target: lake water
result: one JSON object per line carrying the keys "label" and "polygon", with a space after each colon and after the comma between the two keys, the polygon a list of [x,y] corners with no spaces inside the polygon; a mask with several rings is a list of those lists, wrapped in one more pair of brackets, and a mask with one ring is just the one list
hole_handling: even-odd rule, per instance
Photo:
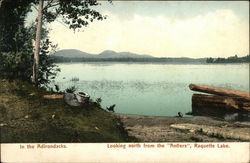
{"label": "lake water", "polygon": [[[55,84],[58,84],[62,91],[71,86],[76,86],[79,90],[87,93],[94,99],[101,97],[102,101],[101,105],[105,108],[116,103],[115,112],[119,113],[143,115],[162,116],[176,116],[179,111],[183,113],[191,112],[191,98],[193,93],[188,87],[190,83],[200,84],[238,90],[249,91],[249,64],[168,64],[130,63],[111,63],[100,62],[96,63],[89,63],[57,64],[61,69],[61,71],[55,80]],[[69,81],[75,77],[79,78],[79,81]]]}

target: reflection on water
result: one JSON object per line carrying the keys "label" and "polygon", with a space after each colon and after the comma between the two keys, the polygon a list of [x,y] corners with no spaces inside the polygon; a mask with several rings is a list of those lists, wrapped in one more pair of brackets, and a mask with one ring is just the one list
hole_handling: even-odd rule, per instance
{"label": "reflection on water", "polygon": [[[249,70],[247,64],[221,65],[192,65],[156,64],[135,64],[113,63],[89,63],[82,64],[78,63],[76,64],[59,64],[61,71],[55,82],[63,90],[71,86],[76,86],[79,91],[87,92],[91,97],[93,99],[100,97],[102,98],[102,106],[104,107],[116,104],[115,111],[119,113],[161,116],[175,116],[179,111],[185,113],[191,111],[191,97],[193,92],[189,90],[188,85],[191,83],[201,84],[232,89],[235,89],[249,91]],[[80,80],[74,82],[70,80],[74,77],[78,77]]]}

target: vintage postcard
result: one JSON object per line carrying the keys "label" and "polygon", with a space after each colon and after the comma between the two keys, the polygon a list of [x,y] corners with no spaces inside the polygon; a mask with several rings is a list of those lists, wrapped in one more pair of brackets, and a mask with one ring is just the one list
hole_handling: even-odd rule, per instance
{"label": "vintage postcard", "polygon": [[248,163],[250,151],[250,131],[249,50],[249,1],[135,1],[57,0],[0,0],[0,121],[1,143],[1,162],[162,162],[215,162]]}

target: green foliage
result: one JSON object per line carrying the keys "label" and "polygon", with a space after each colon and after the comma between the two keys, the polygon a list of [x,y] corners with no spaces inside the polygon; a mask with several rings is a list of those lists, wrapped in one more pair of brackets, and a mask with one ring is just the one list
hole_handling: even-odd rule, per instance
{"label": "green foliage", "polygon": [[28,47],[24,46],[26,41],[30,35],[27,35],[27,31],[24,27],[24,21],[27,14],[30,10],[31,4],[31,0],[17,0],[13,1],[7,0],[3,0],[1,1],[0,12],[0,52],[6,52],[15,51],[13,52],[21,51],[21,49],[24,49]]}
{"label": "green foliage", "polygon": [[60,90],[59,86],[57,85],[55,85],[55,88],[58,93]]}
{"label": "green foliage", "polygon": [[[20,51],[0,52],[0,77],[13,80],[14,79],[18,79],[28,81],[30,81],[32,75],[33,55],[32,48],[31,44],[32,44],[32,32],[34,32],[34,28],[32,31],[32,27],[28,27],[30,28],[26,30],[30,32],[25,34],[30,36],[28,38],[23,40],[23,45],[24,45],[23,49],[19,49]],[[50,50],[55,48],[48,39],[46,39],[41,42],[40,60],[39,74],[38,81],[40,85],[45,85],[49,83],[51,79],[55,78],[56,74],[61,70],[54,64],[54,60],[53,58],[49,56]],[[23,27],[21,27],[25,29],[27,28]]]}
{"label": "green foliage", "polygon": [[[69,28],[75,30],[83,27],[87,25],[95,20],[102,20],[106,19],[106,16],[101,15],[98,11],[95,10],[91,7],[100,5],[101,4],[96,1],[98,0],[75,0],[71,1],[59,0],[58,1],[54,1],[48,2],[45,4],[44,11],[45,19],[48,23],[53,21],[60,16],[61,17],[63,22],[69,26]],[[51,9],[52,5],[54,7]]]}
{"label": "green foliage", "polygon": [[41,42],[40,58],[40,64],[39,68],[38,83],[41,85],[46,85],[50,83],[51,79],[54,79],[57,74],[60,70],[56,64],[54,63],[54,59],[49,55],[50,53],[51,48],[52,50],[56,48],[56,46],[52,44],[49,40],[50,39],[46,39]]}
{"label": "green foliage", "polygon": [[[51,0],[49,1],[44,1],[44,6],[43,13],[44,15],[43,20],[49,23],[55,21],[59,16],[64,23],[68,25],[72,29],[78,29],[83,27],[87,25],[95,20],[103,20],[107,17],[102,15],[93,8],[101,4],[94,0],[74,0],[70,1],[62,0]],[[7,0],[2,0],[0,8],[0,19],[3,23],[6,28],[0,28],[6,31],[12,27],[14,23],[23,23],[27,13],[31,11],[31,5],[38,5],[39,0],[17,0],[13,1]],[[8,37],[9,40],[13,37]],[[107,0],[110,2],[111,4],[111,0]],[[8,24],[8,26],[5,25]]]}
{"label": "green foliage", "polygon": [[[31,6],[38,4],[39,0],[18,0],[14,1],[6,0],[2,0],[0,8],[0,77],[11,79],[19,79],[29,81],[32,75],[33,55],[33,43],[35,36],[35,27],[33,23],[30,27],[24,27],[25,20],[27,13],[31,11]],[[52,0],[50,1],[44,1],[44,7],[43,11],[44,15],[43,20],[43,24],[54,21],[58,17],[62,18],[62,21],[68,25],[72,29],[80,28],[87,25],[94,20],[102,20],[106,18],[90,7],[99,5],[96,0],[84,0],[86,1],[78,0],[70,1],[60,0],[56,1]],[[50,50],[55,48],[47,38],[48,30],[43,26],[42,33],[42,42],[40,46],[40,61],[38,79],[38,83],[41,85],[45,85],[49,83],[51,79],[53,79],[59,70],[54,63],[54,59],[49,56]]]}
{"label": "green foliage", "polygon": [[72,86],[68,88],[64,91],[67,93],[73,93],[78,89],[74,86]]}
{"label": "green foliage", "polygon": [[33,59],[32,55],[24,52],[10,52],[2,53],[0,52],[1,63],[0,70],[0,77],[3,78],[11,79],[11,80],[15,79],[28,80],[26,81],[30,80],[30,77],[32,73],[32,65]]}
{"label": "green foliage", "polygon": [[74,78],[70,79],[70,81],[76,82],[80,80],[79,79],[78,77],[72,77]]}
{"label": "green foliage", "polygon": [[214,61],[214,59],[210,57],[211,58],[207,58],[206,63],[213,63]]}
{"label": "green foliage", "polygon": [[[4,16],[0,24],[1,29],[0,40],[0,77],[13,80],[14,79],[18,79],[28,81],[30,81],[32,75],[33,55],[33,43],[35,36],[35,27],[34,23],[27,27],[24,26],[24,21],[27,14],[30,10],[30,3],[33,1],[22,1],[20,0],[14,3],[10,1],[6,1],[2,2],[0,13],[1,17]],[[46,39],[49,31],[45,27],[42,30],[42,38],[40,54],[40,61],[39,76],[38,80],[40,85],[45,85],[49,83],[51,78],[54,78],[56,74],[59,70],[54,63],[54,59],[49,56],[50,50],[56,49],[56,46],[52,45],[50,41]],[[12,20],[8,20],[11,18]]]}
{"label": "green foliage", "polygon": [[97,98],[96,101],[99,105],[102,101],[102,99],[101,98]]}
{"label": "green foliage", "polygon": [[[18,0],[17,4],[7,3],[1,7],[0,14],[2,18],[3,14],[9,14],[11,17],[6,16],[1,20],[0,27],[0,77],[10,79],[15,79],[17,78],[23,80],[29,80],[32,73],[32,67],[33,59],[32,55],[33,51],[32,38],[34,37],[29,33],[33,33],[33,27],[24,27],[24,18],[29,10],[29,7],[26,8],[20,4],[20,7],[13,11],[7,10],[11,7],[13,7],[20,2]],[[15,20],[8,20],[12,18]]]}
{"label": "green foliage", "polygon": [[95,102],[97,106],[97,107],[101,107],[101,103],[102,101],[101,97],[99,98],[97,98]]}

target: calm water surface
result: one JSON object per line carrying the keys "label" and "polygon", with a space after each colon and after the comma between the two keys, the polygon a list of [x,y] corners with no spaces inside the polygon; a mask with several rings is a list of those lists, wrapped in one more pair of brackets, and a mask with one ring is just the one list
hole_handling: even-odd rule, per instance
{"label": "calm water surface", "polygon": [[[101,97],[102,99],[102,106],[105,107],[116,103],[115,112],[120,113],[144,115],[163,116],[175,116],[179,111],[186,113],[191,111],[191,99],[193,92],[188,87],[189,83],[201,84],[225,88],[247,91],[249,91],[249,64],[165,64],[142,64],[134,63],[130,64],[124,63],[100,63],[84,63],[62,64],[58,64],[61,69],[61,71],[55,80],[55,83],[63,90],[71,86],[75,86],[79,89],[77,90],[86,92],[94,99]],[[70,81],[73,77],[78,77],[79,81],[74,82]]]}

